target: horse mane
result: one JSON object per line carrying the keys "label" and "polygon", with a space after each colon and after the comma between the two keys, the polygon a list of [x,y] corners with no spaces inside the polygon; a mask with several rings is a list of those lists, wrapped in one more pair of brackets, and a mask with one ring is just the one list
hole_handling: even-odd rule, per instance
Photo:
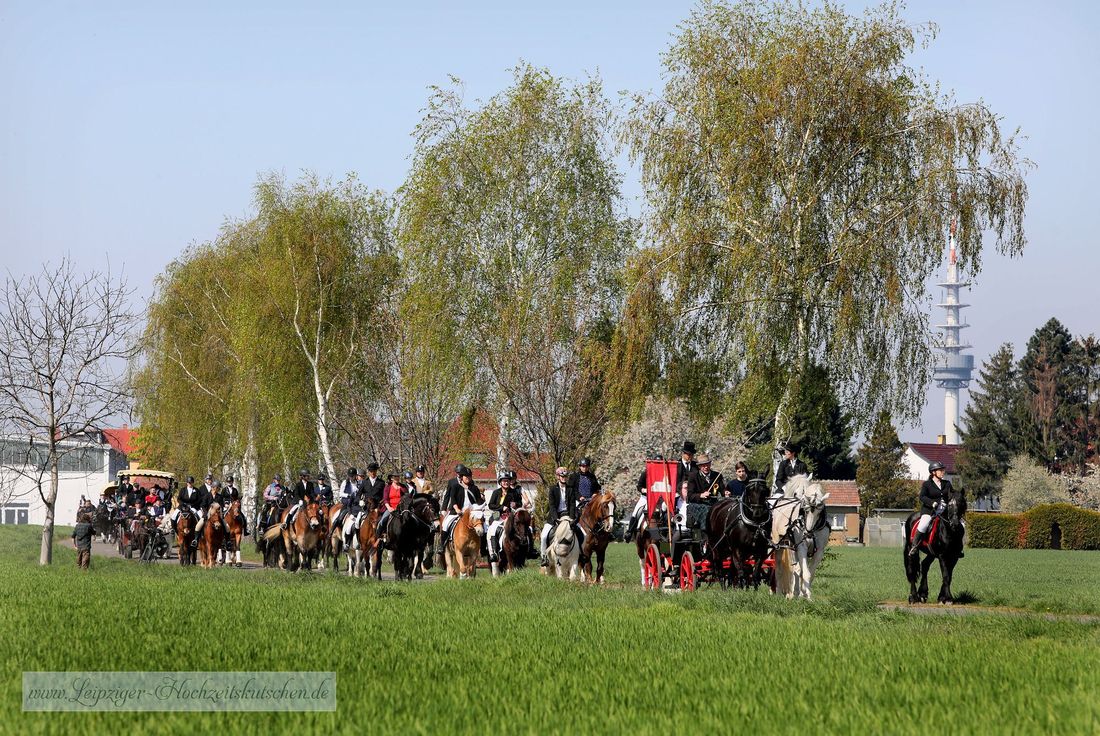
{"label": "horse mane", "polygon": [[792,477],[785,484],[783,490],[783,495],[788,498],[804,496],[811,483],[810,475],[799,474]]}
{"label": "horse mane", "polygon": [[599,511],[615,500],[614,492],[600,492],[591,498],[580,515],[579,523],[587,522],[590,529],[600,518]]}

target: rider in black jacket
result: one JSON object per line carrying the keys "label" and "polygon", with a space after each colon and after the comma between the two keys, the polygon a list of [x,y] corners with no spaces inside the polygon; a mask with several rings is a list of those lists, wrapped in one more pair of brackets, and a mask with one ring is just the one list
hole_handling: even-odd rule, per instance
{"label": "rider in black jacket", "polygon": [[945,478],[946,470],[943,463],[936,461],[929,464],[929,477],[922,485],[920,490],[919,499],[921,505],[920,516],[917,526],[917,533],[909,552],[910,556],[917,556],[920,546],[926,539],[934,517],[940,515],[945,509],[949,496],[953,489],[951,482]]}

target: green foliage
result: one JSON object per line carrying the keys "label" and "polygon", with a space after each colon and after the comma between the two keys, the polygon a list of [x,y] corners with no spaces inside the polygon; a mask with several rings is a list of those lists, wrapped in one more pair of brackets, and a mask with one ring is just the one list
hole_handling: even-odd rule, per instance
{"label": "green foliage", "polygon": [[1014,514],[990,513],[972,513],[967,515],[966,520],[969,546],[976,548],[1015,549],[1020,547],[1022,516]]}
{"label": "green foliage", "polygon": [[841,407],[828,371],[823,367],[812,365],[806,369],[801,381],[791,423],[793,428],[791,439],[800,449],[799,453],[817,478],[826,479],[849,480],[855,478],[856,466],[851,455],[852,433],[849,416]]}
{"label": "green foliage", "polygon": [[1100,513],[1083,509],[1064,503],[1039,505],[1022,514],[968,514],[967,525],[970,546],[1006,549],[1024,548],[1031,549],[1051,549],[1054,543],[1053,528],[1056,523],[1060,530],[1060,548],[1066,550],[1100,550]]}
{"label": "green foliage", "polygon": [[1023,431],[1028,419],[1021,380],[1015,364],[1011,345],[1005,343],[981,368],[976,387],[971,389],[969,402],[960,431],[962,446],[957,458],[957,466],[965,488],[976,498],[1000,496],[1001,483],[1013,456],[1024,450]]}
{"label": "green foliage", "polygon": [[1066,502],[1070,499],[1067,490],[1043,467],[1036,464],[1026,455],[1017,455],[1011,462],[1003,481],[1001,495],[1001,507],[1003,511],[1013,513],[1024,512],[1040,504]]}
{"label": "green foliage", "polygon": [[882,411],[878,416],[871,433],[864,444],[858,451],[858,467],[856,478],[860,490],[861,504],[860,513],[865,519],[872,508],[907,508],[915,506],[918,492],[907,478],[907,468],[904,462],[905,448],[898,436],[888,412]]}
{"label": "green foliage", "polygon": [[812,363],[827,365],[856,427],[866,427],[880,408],[892,409],[895,416],[913,417],[922,405],[930,366],[924,294],[931,273],[941,264],[944,234],[953,216],[960,220],[960,267],[969,274],[980,271],[983,233],[992,229],[999,251],[1015,256],[1024,249],[1023,214],[1027,191],[1014,137],[1003,137],[998,116],[982,103],[958,104],[905,62],[921,33],[890,3],[853,18],[835,4],[704,2],[680,27],[664,59],[667,81],[660,99],[638,97],[621,135],[641,169],[661,278],[676,324],[653,340],[694,332],[727,367],[750,379],[779,370],[763,380],[784,387],[775,410],[778,440],[790,437],[790,410],[805,368]]}
{"label": "green foliage", "polygon": [[1033,333],[1020,360],[1020,377],[1027,389],[1027,402],[1031,420],[1028,425],[1028,448],[1033,457],[1051,470],[1059,470],[1061,462],[1080,465],[1082,460],[1076,456],[1082,451],[1075,446],[1072,436],[1074,420],[1079,412],[1075,391],[1075,353],[1073,337],[1066,327],[1054,317]]}

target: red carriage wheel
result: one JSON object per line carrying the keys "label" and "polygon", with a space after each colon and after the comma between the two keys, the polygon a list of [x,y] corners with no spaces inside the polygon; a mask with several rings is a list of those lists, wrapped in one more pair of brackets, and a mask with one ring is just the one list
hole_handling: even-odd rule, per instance
{"label": "red carriage wheel", "polygon": [[650,544],[647,549],[645,554],[643,566],[644,574],[644,582],[643,584],[645,589],[656,589],[660,584],[660,556],[656,545]]}
{"label": "red carriage wheel", "polygon": [[680,586],[681,590],[695,591],[696,587],[696,575],[693,558],[690,552],[684,552],[681,558],[680,565]]}

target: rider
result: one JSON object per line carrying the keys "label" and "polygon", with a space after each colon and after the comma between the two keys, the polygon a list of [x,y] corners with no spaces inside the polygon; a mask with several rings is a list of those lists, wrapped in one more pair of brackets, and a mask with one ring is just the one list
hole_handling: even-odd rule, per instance
{"label": "rider", "polygon": [[405,471],[402,475],[402,483],[404,486],[408,495],[418,493],[416,484],[414,483],[415,477],[412,471]]}
{"label": "rider", "polygon": [[219,507],[222,528],[226,537],[230,533],[225,516],[227,505],[222,500],[225,496],[225,492],[223,492],[221,482],[213,479],[209,487],[211,489],[209,492],[203,491],[203,511],[208,517],[210,506],[214,503],[218,503]]}
{"label": "rider", "polygon": [[415,493],[430,494],[432,491],[431,481],[426,478],[426,466],[420,463],[415,470],[415,475],[412,481],[415,487]]}
{"label": "rider", "polygon": [[548,516],[540,537],[541,566],[548,567],[549,563],[546,552],[552,531],[562,517],[568,517],[574,521],[573,526],[578,538],[578,542],[583,545],[584,533],[577,524],[577,488],[567,483],[568,474],[566,468],[559,466],[556,470],[556,483],[551,484],[548,489]]}
{"label": "rider", "polygon": [[383,497],[383,513],[377,523],[376,532],[377,537],[382,540],[383,545],[388,541],[385,537],[386,525],[391,515],[397,508],[407,493],[407,487],[399,481],[396,475],[391,474],[387,478],[388,482]]}
{"label": "rider", "polygon": [[941,515],[946,508],[947,499],[953,489],[950,481],[945,479],[946,468],[942,462],[935,461],[929,464],[929,477],[921,486],[919,497],[921,507],[916,536],[909,551],[911,557],[918,556],[919,548],[922,542],[926,539],[934,517]]}
{"label": "rider", "polygon": [[[641,521],[646,517],[648,485],[648,478],[647,467],[643,467],[638,479],[636,487],[639,497],[631,513],[629,525],[623,540],[629,542],[637,532]],[[658,454],[653,460],[663,462],[663,456]]]}
{"label": "rider", "polygon": [[263,495],[264,505],[259,517],[257,519],[257,527],[261,528],[269,525],[272,513],[277,509],[284,496],[286,491],[282,485],[282,475],[277,473],[274,476],[272,483],[267,486]]}
{"label": "rider", "polygon": [[494,519],[489,526],[487,536],[490,562],[498,562],[500,549],[499,535],[510,512],[523,506],[523,499],[520,490],[514,487],[512,479],[513,473],[503,469],[498,475],[498,487],[491,492],[488,504],[490,511],[494,513]]}
{"label": "rider", "polygon": [[[231,503],[242,500],[239,489],[235,486],[235,479],[233,475],[229,473],[223,486],[220,503],[223,509],[223,518]],[[240,513],[240,521],[242,525],[242,532],[243,536],[249,536],[249,531],[246,514]]]}
{"label": "rider", "polygon": [[484,498],[481,491],[472,480],[472,471],[462,463],[455,466],[455,477],[450,480],[445,493],[443,506],[446,510],[440,533],[437,538],[436,555],[442,554],[451,531],[465,509],[484,503]]}
{"label": "rider", "polygon": [[187,476],[185,489],[181,490],[178,499],[179,505],[170,515],[173,531],[176,531],[178,518],[184,508],[190,509],[192,513],[196,515],[197,521],[194,537],[191,546],[196,548],[198,544],[198,533],[204,521],[204,499],[205,495],[202,489],[194,487],[194,476]]}
{"label": "rider", "polygon": [[578,472],[571,474],[566,483],[576,489],[578,508],[579,513],[593,496],[600,492],[602,486],[595,475],[590,471],[591,461],[588,457],[582,457],[578,464]]}
{"label": "rider", "polygon": [[294,487],[292,495],[295,500],[295,504],[289,511],[281,525],[281,529],[285,530],[293,523],[299,510],[307,503],[315,501],[317,494],[316,487],[313,482],[309,480],[309,471],[304,468],[299,471],[299,481]]}
{"label": "rider", "polygon": [[342,524],[343,520],[357,503],[358,489],[357,479],[358,473],[357,469],[353,467],[348,469],[346,478],[340,489],[339,495],[337,499],[341,506],[341,509],[334,521],[334,527],[338,527]]}
{"label": "rider", "polygon": [[368,476],[363,481],[360,501],[360,505],[365,508],[372,509],[381,505],[385,488],[385,482],[379,476],[379,464],[376,462],[372,462],[367,465]]}
{"label": "rider", "polygon": [[797,475],[808,475],[808,469],[805,463],[797,457],[798,448],[795,444],[780,444],[777,450],[784,456],[776,471],[774,482],[774,489],[776,494],[781,495],[788,480]]}
{"label": "rider", "polygon": [[318,474],[318,478],[316,494],[317,500],[322,503],[326,504],[330,506],[333,504],[333,491],[331,486],[328,482],[326,474],[322,472]]}

